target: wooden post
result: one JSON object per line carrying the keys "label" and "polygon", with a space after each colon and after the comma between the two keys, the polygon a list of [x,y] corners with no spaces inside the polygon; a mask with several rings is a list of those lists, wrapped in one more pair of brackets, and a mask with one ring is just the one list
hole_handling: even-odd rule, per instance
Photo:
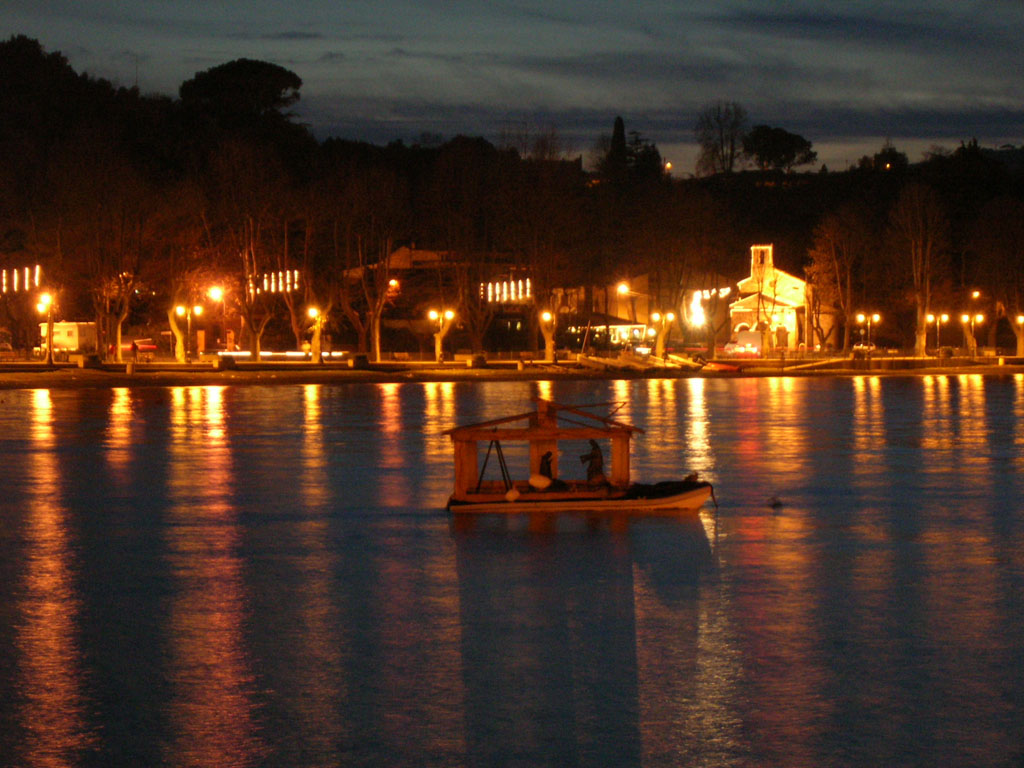
{"label": "wooden post", "polygon": [[478,476],[477,445],[475,440],[454,440],[455,477],[454,484],[454,497],[459,499],[464,498],[466,493],[477,485]]}
{"label": "wooden post", "polygon": [[612,485],[626,487],[630,482],[630,452],[629,448],[630,438],[630,432],[616,433],[612,438],[612,448],[610,481]]}

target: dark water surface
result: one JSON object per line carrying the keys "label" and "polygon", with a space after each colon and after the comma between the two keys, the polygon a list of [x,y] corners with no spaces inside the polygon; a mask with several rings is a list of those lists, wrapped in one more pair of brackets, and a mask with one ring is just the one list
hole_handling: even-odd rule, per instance
{"label": "dark water surface", "polygon": [[[1021,765],[1024,750],[1024,377],[933,376],[920,378],[764,379],[549,383],[406,384],[3,392],[0,414],[0,766],[616,766]],[[442,509],[451,485],[450,426],[530,410],[534,393],[568,402],[626,401],[618,416],[645,429],[632,454],[637,479],[656,480],[696,469],[715,483],[718,505],[689,520],[564,521],[549,531],[497,519],[457,528]],[[582,472],[571,445],[562,454],[563,473]],[[521,472],[525,457],[509,450],[513,473]]]}

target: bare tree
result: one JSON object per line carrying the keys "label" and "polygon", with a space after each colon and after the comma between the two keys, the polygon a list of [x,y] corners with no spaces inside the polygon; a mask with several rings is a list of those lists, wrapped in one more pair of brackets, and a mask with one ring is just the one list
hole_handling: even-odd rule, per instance
{"label": "bare tree", "polygon": [[[396,240],[404,230],[408,211],[406,186],[402,178],[385,166],[370,167],[343,167],[335,169],[326,181],[329,208],[325,214],[325,227],[329,228],[330,244],[324,257],[327,263],[340,267],[337,297],[340,309],[346,320],[356,332],[359,352],[373,355],[374,360],[381,359],[381,327],[384,310],[393,297],[391,257]],[[320,271],[321,283],[330,288],[334,279]]]}
{"label": "bare tree", "polygon": [[916,319],[915,330],[915,356],[925,356],[928,324],[927,316],[930,311],[933,287],[949,242],[949,225],[943,205],[938,195],[932,188],[920,183],[913,182],[904,187],[890,212],[888,233],[891,246],[895,255],[900,258],[909,270],[909,280],[915,308]]}
{"label": "bare tree", "polygon": [[255,359],[259,360],[263,333],[278,310],[278,294],[268,283],[277,261],[274,242],[271,237],[283,207],[286,188],[286,174],[271,148],[250,141],[234,140],[222,145],[212,159],[204,217],[207,244],[235,260],[235,280],[231,290],[244,323],[242,330],[248,338],[240,341],[247,344]]}
{"label": "bare tree", "polygon": [[[841,314],[844,321],[843,354],[850,352],[855,305],[855,284],[859,271],[871,248],[871,225],[867,213],[857,204],[846,204],[837,211],[826,215],[815,228],[813,245],[810,251],[811,262],[805,270],[807,277],[820,301],[832,304]],[[818,305],[815,315],[820,315],[822,307]],[[820,322],[816,321],[816,326],[820,329]]]}
{"label": "bare tree", "polygon": [[500,238],[504,249],[531,280],[532,310],[525,318],[531,351],[535,350],[538,330],[544,339],[545,359],[554,360],[559,321],[565,314],[582,309],[570,305],[572,293],[563,289],[582,282],[585,274],[578,259],[572,259],[571,250],[578,237],[581,219],[579,210],[582,170],[580,162],[553,158],[545,154],[528,158],[505,168],[498,209]]}
{"label": "bare tree", "polygon": [[975,222],[970,235],[971,248],[978,260],[977,276],[979,283],[993,299],[997,315],[992,322],[993,329],[998,319],[1006,319],[1016,336],[1016,356],[1024,356],[1024,323],[1017,320],[1024,315],[1024,237],[1024,201],[1013,198],[997,198],[984,207]]}
{"label": "bare tree", "polygon": [[737,103],[721,101],[704,107],[695,124],[695,136],[700,147],[700,152],[696,165],[696,174],[701,175],[712,175],[718,173],[732,173],[741,157],[747,122],[746,110]]}
{"label": "bare tree", "polygon": [[121,334],[123,325],[130,312],[144,256],[153,246],[149,219],[157,207],[154,192],[131,166],[127,159],[102,137],[84,136],[66,146],[56,164],[60,167],[63,183],[56,194],[60,199],[58,247],[80,268],[72,278],[82,294],[90,297],[97,324],[97,343],[100,351],[111,347],[116,360],[121,361]]}

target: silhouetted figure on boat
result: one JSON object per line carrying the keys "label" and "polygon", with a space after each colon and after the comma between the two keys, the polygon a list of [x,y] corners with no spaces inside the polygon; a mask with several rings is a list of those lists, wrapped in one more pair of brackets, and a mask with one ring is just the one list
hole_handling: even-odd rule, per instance
{"label": "silhouetted figure on boat", "polygon": [[552,459],[553,455],[551,451],[547,451],[541,458],[539,470],[540,474],[550,479],[554,479],[552,472]]}
{"label": "silhouetted figure on boat", "polygon": [[542,477],[547,478],[550,482],[541,489],[547,491],[563,491],[568,489],[568,485],[562,481],[554,477],[552,468],[553,454],[551,451],[547,451],[541,457],[539,469],[539,473]]}
{"label": "silhouetted figure on boat", "polygon": [[595,440],[591,439],[590,442],[591,449],[589,453],[580,456],[581,463],[587,464],[587,471],[586,475],[588,484],[601,484],[607,482],[603,472],[603,455],[600,446]]}

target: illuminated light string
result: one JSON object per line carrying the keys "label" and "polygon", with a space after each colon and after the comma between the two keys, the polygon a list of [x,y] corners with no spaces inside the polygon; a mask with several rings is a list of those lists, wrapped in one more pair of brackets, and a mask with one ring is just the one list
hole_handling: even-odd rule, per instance
{"label": "illuminated light string", "polygon": [[26,266],[22,268],[13,268],[0,271],[0,293],[27,291],[40,288],[42,277],[41,266],[37,264],[33,266]]}
{"label": "illuminated light string", "polygon": [[288,293],[300,289],[300,270],[282,270],[277,272],[263,273],[262,278],[262,290],[259,286],[260,281],[252,276],[248,279],[250,295],[262,293]]}
{"label": "illuminated light string", "polygon": [[510,303],[527,301],[532,298],[532,284],[530,278],[493,282],[479,285],[481,297],[486,296],[487,303]]}

